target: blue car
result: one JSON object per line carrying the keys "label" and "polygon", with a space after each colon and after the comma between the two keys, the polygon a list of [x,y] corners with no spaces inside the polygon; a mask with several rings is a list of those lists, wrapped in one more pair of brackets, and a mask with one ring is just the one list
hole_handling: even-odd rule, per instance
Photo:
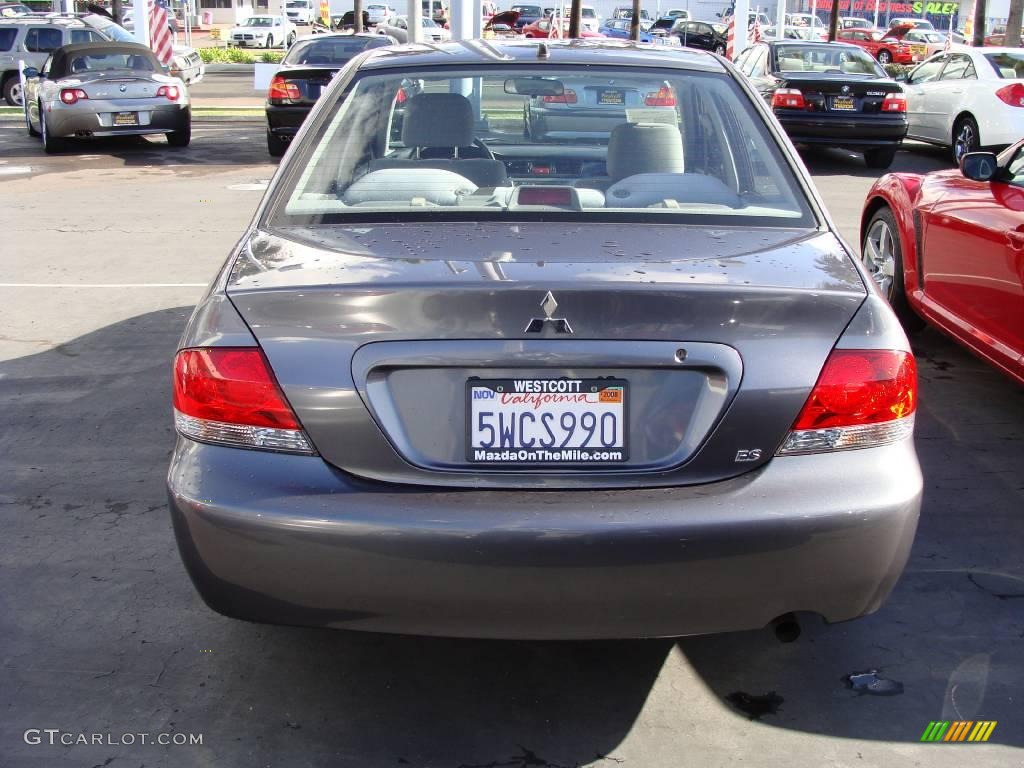
{"label": "blue car", "polygon": [[[631,19],[611,19],[606,21],[600,28],[599,26],[598,32],[606,37],[620,39],[630,39]],[[653,37],[647,32],[641,31],[639,37],[639,42],[653,42]]]}

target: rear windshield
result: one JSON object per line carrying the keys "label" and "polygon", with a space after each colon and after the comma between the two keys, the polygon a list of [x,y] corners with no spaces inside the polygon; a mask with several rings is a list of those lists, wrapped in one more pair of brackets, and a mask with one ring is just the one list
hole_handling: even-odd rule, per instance
{"label": "rear windshield", "polygon": [[358,53],[369,48],[380,47],[387,45],[389,41],[383,37],[379,39],[360,37],[344,36],[310,41],[297,44],[291,49],[283,60],[282,64],[295,65],[330,66],[336,64],[343,64],[349,60]]}
{"label": "rear windshield", "polygon": [[68,71],[74,74],[95,71],[118,70],[131,70],[137,72],[152,73],[158,71],[162,71],[162,67],[156,59],[145,54],[120,52],[103,54],[99,53],[85,53],[69,56]]}
{"label": "rear windshield", "polygon": [[1004,52],[988,54],[984,54],[984,58],[988,61],[1000,78],[1009,79],[1024,79],[1024,51],[1019,52]]}
{"label": "rear windshield", "polygon": [[806,45],[788,44],[776,47],[776,70],[783,72],[810,72],[840,74],[866,75],[876,77],[885,77],[885,73],[871,56],[861,49],[852,47],[837,47],[832,44]]}
{"label": "rear windshield", "polygon": [[324,121],[295,152],[268,208],[268,226],[283,227],[337,222],[424,220],[684,220],[694,217],[769,226],[807,225],[812,221],[807,201],[761,114],[731,78],[721,74],[635,68],[533,68],[520,65],[513,68],[491,67],[477,71],[373,72],[353,81],[343,101],[333,103]]}

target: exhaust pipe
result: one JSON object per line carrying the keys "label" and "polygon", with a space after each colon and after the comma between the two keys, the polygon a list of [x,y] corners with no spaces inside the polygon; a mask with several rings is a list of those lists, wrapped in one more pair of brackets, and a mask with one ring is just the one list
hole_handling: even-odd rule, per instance
{"label": "exhaust pipe", "polygon": [[771,623],[772,628],[778,641],[782,643],[791,643],[797,640],[801,633],[801,628],[798,619],[794,613],[786,613],[774,619]]}

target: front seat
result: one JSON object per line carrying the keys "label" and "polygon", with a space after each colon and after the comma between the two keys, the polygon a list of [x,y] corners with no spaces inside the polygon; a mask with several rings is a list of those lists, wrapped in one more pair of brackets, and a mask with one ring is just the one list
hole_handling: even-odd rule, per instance
{"label": "front seat", "polygon": [[478,154],[482,151],[474,145],[474,115],[472,105],[464,95],[449,93],[421,93],[411,98],[406,104],[402,128],[402,140],[407,150],[412,152],[412,158],[383,158],[371,161],[369,171],[397,168],[430,168],[450,171],[470,180],[478,187],[499,187],[507,181],[507,171],[503,163],[492,158],[466,157],[465,154]]}

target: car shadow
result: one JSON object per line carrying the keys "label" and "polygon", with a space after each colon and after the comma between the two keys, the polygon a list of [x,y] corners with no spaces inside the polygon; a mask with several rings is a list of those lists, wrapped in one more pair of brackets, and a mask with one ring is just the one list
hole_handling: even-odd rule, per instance
{"label": "car shadow", "polygon": [[[803,617],[803,633],[795,642],[768,644],[758,632],[680,639],[679,647],[705,684],[738,715],[777,727],[841,737],[906,742],[919,741],[930,720],[998,721],[988,742],[1024,747],[1024,729],[1019,728],[1019,691],[1024,679],[1024,577],[1020,564],[1020,543],[1024,538],[1024,474],[1024,391],[931,328],[912,336],[921,386],[915,438],[925,480],[924,504],[909,564],[889,599],[875,615],[831,626],[814,617]],[[973,434],[973,424],[997,424],[992,432]],[[968,389],[949,385],[955,374],[972,385]]]}
{"label": "car shadow", "polygon": [[[752,716],[775,728],[859,739],[914,742],[931,719],[999,720],[990,742],[1020,746],[1019,707],[1024,581],[1017,575],[1024,520],[1006,500],[1021,497],[1019,468],[1024,462],[1024,403],[1007,382],[934,333],[916,338],[924,387],[918,441],[928,483],[925,509],[910,565],[889,602],[872,618],[825,628],[810,621],[796,643],[779,644],[763,631],[669,640],[573,643],[448,640],[256,625],[222,618],[202,605],[178,558],[165,503],[164,478],[174,438],[170,410],[170,364],[190,307],[177,307],[123,320],[40,353],[0,362],[0,410],[6,415],[0,473],[7,480],[0,502],[0,521],[10,555],[0,571],[0,630],[6,659],[0,670],[0,706],[7,714],[0,728],[11,759],[61,757],[60,748],[25,746],[20,734],[42,723],[87,731],[203,733],[205,752],[175,753],[176,764],[201,764],[205,753],[224,766],[273,756],[275,764],[553,768],[622,762],[614,753],[633,728],[670,653],[681,653],[695,673],[692,690],[671,688],[674,709],[713,694],[724,714],[701,715],[727,728]],[[1006,423],[985,440],[1000,445],[999,455],[971,451],[944,414],[959,411],[970,421],[992,420],[986,409],[1000,409]],[[881,696],[851,689],[843,676],[871,671],[902,686],[902,694]],[[118,756],[151,764],[152,746],[81,747],[81,759]],[[956,368],[981,379],[987,398],[952,392],[941,377]]]}
{"label": "car shadow", "polygon": [[887,169],[874,169],[866,166],[862,154],[845,149],[814,146],[799,146],[800,155],[811,174],[815,176],[854,176],[868,178],[876,178],[888,172],[926,173],[937,170],[949,169],[954,167],[948,150],[930,145],[912,141],[903,144],[891,166]]}

